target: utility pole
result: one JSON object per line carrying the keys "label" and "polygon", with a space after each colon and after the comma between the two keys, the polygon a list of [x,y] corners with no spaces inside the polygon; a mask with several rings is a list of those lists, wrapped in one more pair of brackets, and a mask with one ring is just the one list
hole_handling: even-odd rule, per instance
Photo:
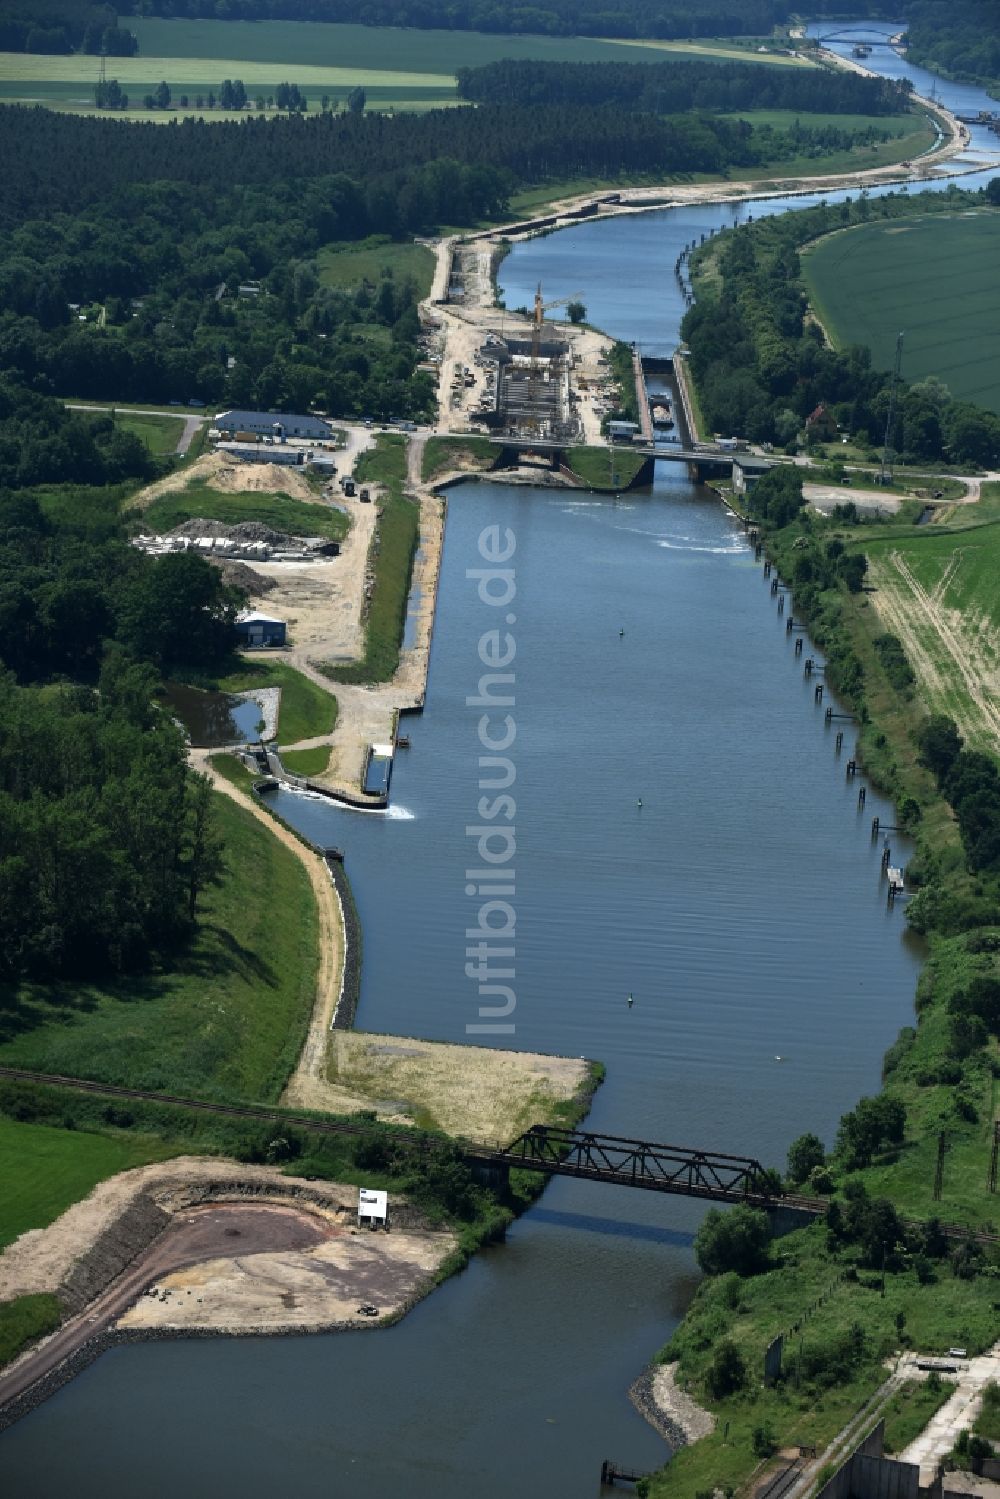
{"label": "utility pole", "polygon": [[880,472],[880,482],[883,486],[892,479],[892,466],[889,459],[890,441],[892,435],[896,410],[897,388],[900,377],[904,333],[900,332],[897,336],[895,360],[891,386]]}

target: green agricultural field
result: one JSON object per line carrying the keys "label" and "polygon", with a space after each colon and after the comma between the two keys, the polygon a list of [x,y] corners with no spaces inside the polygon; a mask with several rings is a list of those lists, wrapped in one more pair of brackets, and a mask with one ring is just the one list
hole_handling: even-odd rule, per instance
{"label": "green agricultural field", "polygon": [[[270,96],[281,81],[298,84],[315,110],[324,94],[342,105],[349,89],[363,85],[370,109],[422,110],[457,103],[454,70],[507,58],[579,62],[663,60],[664,51],[677,58],[734,58],[783,65],[808,63],[779,54],[764,55],[736,44],[627,42],[575,37],[559,38],[315,23],[199,21],[128,18],[140,41],[140,54],[134,58],[110,60],[109,69],[130,96],[130,109],[118,118],[166,121],[181,113],[215,119],[233,118],[221,110],[196,109],[195,96],[219,89],[224,78],[241,78],[251,98]],[[93,86],[98,78],[96,57],[0,53],[0,102],[34,102],[73,112],[94,113]],[[174,109],[146,112],[141,100],[165,79],[174,93]],[[189,97],[188,109],[180,110],[176,102],[181,93]]]}
{"label": "green agricultural field", "polygon": [[[394,242],[383,236],[375,236],[359,244],[323,247],[318,257],[320,280],[324,285],[351,290],[358,288],[364,282],[377,283],[388,270],[395,280],[401,282],[410,279],[416,284],[421,298],[429,295],[433,281],[435,258],[431,250],[420,244]],[[372,325],[360,325],[371,331]]]}
{"label": "green agricultural field", "polygon": [[[407,72],[439,74],[446,58],[449,73],[460,67],[477,66],[502,59],[580,62],[613,61],[657,61],[664,49],[692,56],[716,55],[717,49],[708,44],[625,42],[577,37],[553,37],[302,22],[242,22],[130,19],[128,23],[139,39],[140,55],[224,60],[223,76],[247,76],[235,70],[237,59],[249,62],[336,66],[349,69],[375,71],[398,68]],[[730,54],[743,60],[761,55],[763,61],[789,61],[734,49]],[[726,56],[725,44],[718,44]]]}
{"label": "green agricultural field", "polygon": [[321,536],[338,541],[347,533],[348,521],[344,513],[334,507],[292,498],[286,494],[251,491],[222,492],[196,480],[183,489],[160,494],[143,513],[143,523],[161,535],[194,518],[209,519],[232,525],[244,521],[257,521],[295,536]]}
{"label": "green agricultural field", "polygon": [[995,583],[1000,563],[1000,485],[983,485],[984,497],[980,505],[955,507],[946,523],[925,526],[893,539],[890,533],[866,543],[873,602],[884,627],[901,639],[929,710],[952,715],[973,748],[1000,753],[1000,704],[994,686],[1000,672],[1000,604]]}
{"label": "green agricultural field", "polygon": [[98,1182],[121,1171],[169,1157],[176,1151],[149,1137],[130,1138],[66,1130],[29,1123],[20,1123],[0,1114],[0,1178],[5,1186],[0,1198],[0,1250],[27,1230],[45,1227],[73,1203],[85,1197]]}
{"label": "green agricultural field", "polygon": [[996,353],[1000,336],[1000,213],[986,209],[867,224],[828,236],[808,252],[803,263],[812,301],[835,345],[869,344],[876,368],[892,368],[897,333],[904,330],[903,375],[912,382],[932,375],[942,379],[956,397],[973,400],[1000,413],[1000,363]]}
{"label": "green agricultural field", "polygon": [[277,1100],[302,1047],[312,1008],[316,973],[316,910],[308,876],[300,861],[248,812],[217,794],[212,805],[224,845],[223,881],[205,896],[194,941],[167,966],[114,983],[23,986],[14,1007],[3,1008],[1,1058],[8,1064],[195,1097],[270,1102]]}

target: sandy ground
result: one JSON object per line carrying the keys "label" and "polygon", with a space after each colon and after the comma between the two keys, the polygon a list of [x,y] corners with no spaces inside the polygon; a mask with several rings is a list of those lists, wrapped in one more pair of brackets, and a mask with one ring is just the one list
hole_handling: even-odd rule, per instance
{"label": "sandy ground", "polygon": [[[287,620],[292,664],[298,665],[301,657],[309,661],[340,661],[356,659],[362,651],[361,611],[371,540],[374,533],[376,506],[347,501],[352,525],[338,557],[301,563],[253,562],[254,571],[272,581],[275,586],[267,592],[267,611]],[[326,690],[334,692],[332,684],[326,679]],[[283,652],[280,659],[287,659],[290,652]]]}
{"label": "sandy ground", "polygon": [[[397,1312],[423,1288],[457,1240],[446,1232],[359,1230],[349,1219],[338,1225],[324,1224],[310,1236],[314,1242],[269,1251],[235,1242],[237,1252],[204,1259],[159,1277],[119,1321],[123,1328],[299,1329],[340,1326],[372,1326]],[[376,1304],[381,1318],[369,1318],[357,1313],[360,1304]],[[298,1212],[295,1216],[319,1225],[323,1221]],[[220,1218],[234,1210],[228,1207],[213,1210]],[[249,1209],[236,1209],[244,1218]]]}
{"label": "sandy ground", "polygon": [[281,493],[310,503],[325,504],[302,474],[284,465],[243,463],[222,453],[210,453],[202,456],[189,466],[181,468],[142,490],[133,498],[130,508],[145,511],[159,495],[185,490],[192,482],[200,482],[220,491],[229,493],[244,492]]}
{"label": "sandy ground", "polygon": [[[457,1242],[452,1232],[411,1228],[389,1233],[356,1229],[357,1188],[284,1177],[274,1169],[201,1158],[184,1158],[120,1175],[105,1182],[46,1229],[24,1235],[0,1257],[0,1299],[36,1291],[58,1292],[77,1258],[95,1245],[142,1193],[170,1218],[165,1227],[87,1306],[0,1373],[0,1406],[24,1393],[96,1335],[114,1324],[135,1332],[148,1329],[248,1332],[372,1326],[402,1311],[432,1286],[434,1273]],[[369,1319],[358,1312],[364,1303],[375,1303],[381,1315]]]}
{"label": "sandy ground", "polygon": [[890,515],[898,512],[901,502],[900,498],[846,485],[815,484],[806,482],[802,485],[804,495],[810,506],[827,515],[838,505],[853,502],[858,510],[865,513]]}
{"label": "sandy ground", "polygon": [[0,1302],[21,1295],[57,1291],[76,1262],[142,1193],[149,1193],[166,1208],[189,1206],[191,1193],[200,1187],[254,1184],[292,1194],[295,1190],[319,1193],[327,1200],[331,1214],[351,1213],[356,1205],[356,1189],[283,1175],[273,1168],[202,1156],[183,1156],[121,1173],[100,1182],[87,1197],[72,1206],[47,1228],[25,1232],[0,1255]]}
{"label": "sandy ground", "polygon": [[[979,747],[1000,750],[1000,640],[992,623],[984,617],[947,608],[942,601],[948,578],[948,569],[930,593],[917,580],[901,553],[894,551],[869,559],[869,581],[874,587],[874,604],[885,628],[899,637],[933,711],[946,711],[955,718],[964,736]],[[955,685],[960,685],[960,697],[954,695]]]}
{"label": "sandy ground", "polygon": [[429,1114],[445,1132],[492,1145],[508,1144],[530,1125],[550,1119],[554,1104],[571,1099],[587,1081],[588,1069],[584,1059],[429,1042],[417,1039],[337,1030],[331,1037],[329,1072],[335,1083],[368,1095],[391,1114]]}

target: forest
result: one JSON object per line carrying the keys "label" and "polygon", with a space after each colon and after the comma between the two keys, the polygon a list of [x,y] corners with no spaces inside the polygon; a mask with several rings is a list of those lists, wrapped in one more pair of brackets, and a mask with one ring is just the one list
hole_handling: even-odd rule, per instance
{"label": "forest", "polygon": [[908,57],[926,67],[938,69],[955,78],[1000,84],[1000,10],[993,0],[956,0],[945,6],[938,0],[911,0],[905,12],[908,18]]}
{"label": "forest", "polygon": [[[418,416],[432,407],[434,379],[415,369],[420,357],[416,287],[390,276],[349,289],[324,286],[315,256],[321,245],[342,240],[368,222],[360,189],[348,179],[322,178],[301,187],[230,189],[223,194],[181,183],[128,188],[80,213],[28,220],[2,239],[0,263],[0,365],[25,387],[88,399],[167,401],[303,410],[313,405],[336,415]],[[91,483],[127,476],[100,470],[89,447],[86,463],[63,463],[60,448],[48,441],[53,402],[40,415],[26,411],[5,445],[0,425],[0,481],[23,484],[72,478]],[[108,435],[109,457],[122,458],[123,433]],[[249,282],[260,289],[241,296],[239,288]]]}
{"label": "forest", "polygon": [[909,83],[818,69],[764,68],[754,63],[668,62],[653,64],[591,63],[557,63],[503,60],[480,67],[457,70],[459,95],[476,103],[525,106],[541,104],[611,106],[635,111],[671,114],[692,109],[728,113],[747,110],[794,110],[806,112],[879,115],[896,114],[906,109],[911,91]]}
{"label": "forest", "polygon": [[213,877],[218,853],[211,828],[207,784],[186,772],[183,735],[154,703],[160,672],[224,662],[230,654],[234,614],[242,599],[204,559],[185,554],[152,560],[135,550],[125,539],[114,491],[52,491],[44,508],[32,493],[0,490],[0,701],[0,1006],[15,1002],[12,985],[24,979],[88,978],[144,968],[191,930],[200,892]]}
{"label": "forest", "polygon": [[54,55],[75,51],[112,56],[131,56],[137,52],[136,37],[126,26],[119,26],[115,7],[86,0],[0,0],[0,50],[33,52]]}
{"label": "forest", "polygon": [[[777,216],[729,231],[696,258],[696,276],[709,255],[719,279],[698,276],[696,304],[687,312],[682,327],[704,414],[710,429],[794,448],[815,408],[826,405],[839,427],[861,444],[880,445],[887,423],[891,374],[872,370],[869,349],[859,346],[837,351],[826,346],[821,329],[809,316],[798,250],[819,235],[876,217],[893,218],[1000,201],[999,178],[980,193],[925,193],[916,198],[894,193],[872,201],[867,198]],[[1000,418],[972,404],[955,400],[939,380],[927,380],[902,388],[889,438],[891,448],[906,461],[946,462],[974,467],[995,466],[1000,459]]]}

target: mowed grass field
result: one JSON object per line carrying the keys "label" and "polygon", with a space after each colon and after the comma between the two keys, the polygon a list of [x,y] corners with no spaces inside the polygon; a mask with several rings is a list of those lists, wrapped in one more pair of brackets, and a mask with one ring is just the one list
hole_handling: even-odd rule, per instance
{"label": "mowed grass field", "polygon": [[904,221],[870,223],[827,237],[810,250],[802,261],[813,304],[835,345],[869,344],[876,368],[892,368],[897,334],[904,330],[903,377],[912,382],[933,374],[943,380],[956,397],[973,400],[1000,413],[1000,275],[1000,212],[983,209],[948,215],[936,214]]}
{"label": "mowed grass field", "polygon": [[317,920],[308,874],[297,857],[274,838],[266,826],[222,795],[215,795],[213,808],[224,845],[223,881],[204,896],[195,939],[169,966],[113,983],[22,986],[13,1005],[0,1009],[0,1057],[7,1064],[193,1097],[271,1102],[278,1098],[303,1044],[315,996]]}
{"label": "mowed grass field", "polygon": [[1000,573],[1000,485],[983,485],[984,496],[979,505],[955,507],[944,525],[928,525],[895,539],[890,536],[865,542],[873,602],[883,627],[899,637],[918,679],[920,694],[931,712],[949,713],[973,748],[1000,754],[1000,593],[995,582]]}
{"label": "mowed grass field", "polygon": [[[108,74],[118,80],[130,97],[130,109],[115,117],[163,122],[181,113],[216,119],[233,118],[226,111],[195,108],[195,96],[219,91],[224,78],[241,78],[251,99],[267,98],[283,80],[298,85],[315,109],[324,94],[342,104],[350,88],[364,86],[370,110],[418,110],[460,104],[455,89],[455,69],[507,58],[580,62],[731,58],[776,65],[811,65],[782,55],[765,55],[735,44],[624,42],[579,37],[509,36],[457,31],[404,29],[306,22],[235,22],[128,18],[140,41],[139,57],[109,59]],[[99,60],[88,56],[53,57],[0,52],[0,102],[32,102],[74,112],[91,113]],[[141,100],[165,79],[174,93],[174,107],[168,111],[146,111]],[[175,101],[182,93],[189,97],[188,107],[181,112]]]}

